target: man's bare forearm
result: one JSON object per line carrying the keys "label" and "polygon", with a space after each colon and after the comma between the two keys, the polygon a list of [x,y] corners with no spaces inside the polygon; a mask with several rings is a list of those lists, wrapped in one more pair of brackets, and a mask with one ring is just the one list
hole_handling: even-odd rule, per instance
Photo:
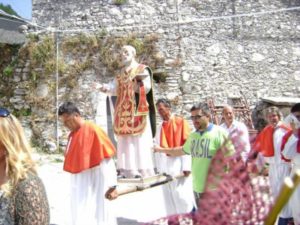
{"label": "man's bare forearm", "polygon": [[163,153],[173,156],[178,156],[185,155],[184,150],[183,152],[183,148],[182,146],[180,147],[168,148],[156,147],[158,146],[154,147],[154,151],[157,152]]}

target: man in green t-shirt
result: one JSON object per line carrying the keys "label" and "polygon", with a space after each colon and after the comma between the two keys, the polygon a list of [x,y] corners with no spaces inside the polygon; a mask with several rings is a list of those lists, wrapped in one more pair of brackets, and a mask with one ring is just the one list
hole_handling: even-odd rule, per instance
{"label": "man in green t-shirt", "polygon": [[168,148],[163,148],[156,146],[154,149],[155,152],[163,152],[172,156],[177,156],[186,154],[191,155],[192,161],[192,166],[193,188],[195,196],[196,201],[198,204],[201,195],[204,191],[209,168],[212,158],[224,143],[228,136],[227,132],[219,126],[210,123],[211,114],[207,104],[199,104],[193,106],[190,111],[191,113],[191,119],[194,125],[195,131],[189,135],[188,139],[182,147]]}

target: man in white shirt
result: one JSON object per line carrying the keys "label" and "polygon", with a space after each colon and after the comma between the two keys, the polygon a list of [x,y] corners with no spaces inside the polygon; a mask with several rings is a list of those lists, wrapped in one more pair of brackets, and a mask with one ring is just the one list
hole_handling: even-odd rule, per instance
{"label": "man in white shirt", "polygon": [[[232,107],[228,105],[224,107],[222,113],[223,119],[224,117],[225,122],[220,125],[222,127],[228,132],[231,138],[236,140],[238,138],[239,141],[235,141],[232,143],[240,144],[244,146],[242,153],[241,151],[241,156],[244,162],[246,162],[250,149],[249,135],[248,130],[245,124],[236,120],[235,119],[234,111]],[[235,148],[238,149],[240,148]]]}

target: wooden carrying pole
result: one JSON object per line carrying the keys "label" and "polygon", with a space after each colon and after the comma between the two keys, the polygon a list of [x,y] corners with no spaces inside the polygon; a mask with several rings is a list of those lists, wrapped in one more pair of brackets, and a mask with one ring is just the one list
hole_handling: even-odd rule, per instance
{"label": "wooden carrying pole", "polygon": [[265,220],[265,225],[274,225],[276,221],[278,215],[282,209],[287,203],[289,201],[290,197],[294,191],[297,187],[300,182],[300,169],[297,169],[292,179],[290,177],[286,177],[284,181],[284,183],[278,196],[276,199],[275,203]]}
{"label": "wooden carrying pole", "polygon": [[159,179],[153,183],[147,183],[137,184],[131,183],[129,187],[128,185],[125,189],[117,188],[118,192],[118,196],[124,195],[135,192],[142,191],[146,189],[152,188],[157,186],[162,185],[180,178],[184,177],[184,174],[180,174],[176,176],[173,177],[169,175],[163,174],[161,179]]}

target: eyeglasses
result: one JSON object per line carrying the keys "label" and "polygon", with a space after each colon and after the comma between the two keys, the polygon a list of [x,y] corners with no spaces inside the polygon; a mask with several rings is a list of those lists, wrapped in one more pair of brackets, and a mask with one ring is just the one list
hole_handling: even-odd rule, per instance
{"label": "eyeglasses", "polygon": [[3,108],[0,108],[0,117],[7,117],[11,114],[10,113],[7,109]]}
{"label": "eyeglasses", "polygon": [[195,120],[199,119],[204,116],[205,116],[203,113],[202,115],[198,115],[192,116],[190,118],[191,120]]}

